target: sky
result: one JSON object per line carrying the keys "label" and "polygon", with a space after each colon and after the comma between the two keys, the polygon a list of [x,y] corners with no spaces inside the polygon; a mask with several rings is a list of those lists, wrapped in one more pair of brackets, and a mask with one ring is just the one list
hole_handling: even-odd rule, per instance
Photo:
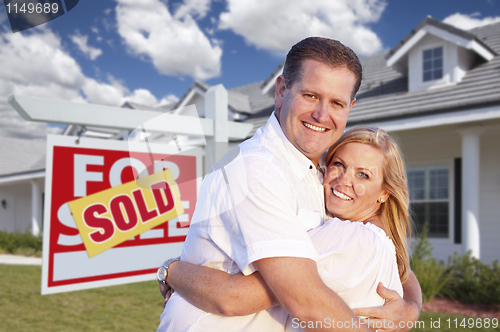
{"label": "sky", "polygon": [[500,0],[166,0],[81,0],[73,9],[57,19],[25,31],[13,33],[6,14],[6,7],[0,5],[0,135],[22,138],[39,139],[61,130],[61,126],[24,121],[7,102],[9,95],[23,95],[114,106],[120,106],[127,100],[152,106],[178,101],[196,80],[212,85],[221,83],[228,89],[266,79],[280,65],[291,45],[308,36],[321,36],[337,39],[351,48],[361,57],[391,49],[428,15],[465,30],[486,24],[500,21]]}

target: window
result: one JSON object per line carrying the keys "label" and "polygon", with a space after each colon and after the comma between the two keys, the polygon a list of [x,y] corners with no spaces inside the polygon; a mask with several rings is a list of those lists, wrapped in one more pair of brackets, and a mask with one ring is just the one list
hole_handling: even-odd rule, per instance
{"label": "window", "polygon": [[423,51],[423,81],[426,82],[443,78],[443,47],[438,47],[436,48],[430,49]]}
{"label": "window", "polygon": [[410,197],[410,205],[416,226],[418,232],[424,224],[427,223],[429,232],[428,233],[429,237],[438,238],[449,238],[449,174],[448,165],[433,165],[431,166],[409,167],[407,172]]}

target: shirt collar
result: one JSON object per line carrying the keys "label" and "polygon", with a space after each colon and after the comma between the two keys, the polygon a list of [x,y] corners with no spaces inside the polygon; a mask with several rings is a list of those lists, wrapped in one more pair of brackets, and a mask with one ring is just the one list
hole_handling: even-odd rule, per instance
{"label": "shirt collar", "polygon": [[289,163],[291,167],[299,178],[302,179],[306,176],[307,172],[312,169],[317,172],[315,165],[290,142],[284,133],[277,119],[274,110],[266,124],[267,131],[267,135],[281,152]]}
{"label": "shirt collar", "polygon": [[317,166],[323,170],[323,173],[319,171],[318,172],[318,178],[322,184],[324,179],[324,174],[326,174],[328,164],[327,166],[326,161],[326,151],[320,158]]}

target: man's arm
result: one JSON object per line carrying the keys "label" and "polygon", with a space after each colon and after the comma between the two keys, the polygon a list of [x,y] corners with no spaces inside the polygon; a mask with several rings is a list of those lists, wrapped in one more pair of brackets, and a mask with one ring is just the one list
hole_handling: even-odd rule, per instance
{"label": "man's arm", "polygon": [[[200,266],[185,262],[174,262],[169,267],[169,271],[167,281],[171,287],[188,301],[200,309],[210,313],[228,316],[236,316],[252,314],[279,304],[276,298],[264,282],[259,272],[256,272],[248,276],[244,276],[240,273],[233,275],[227,273],[219,270]],[[165,296],[164,292],[161,293]]]}
{"label": "man's arm", "polygon": [[408,279],[403,285],[404,298],[402,298],[394,291],[388,289],[379,284],[377,291],[381,297],[385,299],[386,303],[381,307],[377,307],[353,309],[359,315],[369,317],[371,322],[386,321],[392,321],[394,328],[389,328],[388,324],[384,324],[387,328],[378,329],[379,332],[386,331],[408,331],[412,325],[406,322],[414,322],[418,320],[422,306],[422,293],[418,282],[413,272],[410,271]]}
{"label": "man's arm", "polygon": [[[308,331],[331,331],[332,326],[328,327],[325,321],[343,322],[343,330],[356,331],[371,331],[367,326],[359,324],[359,318],[343,301],[338,295],[325,285],[319,276],[316,263],[312,260],[304,258],[284,257],[267,258],[256,261],[254,264],[261,274],[264,280],[280,302],[291,316],[306,323],[302,328]],[[310,328],[309,322],[313,322],[314,326],[318,326],[319,328]],[[322,327],[315,322],[323,322]]]}

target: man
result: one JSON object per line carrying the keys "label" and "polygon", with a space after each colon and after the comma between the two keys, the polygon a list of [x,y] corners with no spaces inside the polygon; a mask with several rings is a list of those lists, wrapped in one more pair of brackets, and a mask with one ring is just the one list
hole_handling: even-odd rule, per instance
{"label": "man", "polygon": [[[322,282],[316,266],[317,254],[306,231],[322,224],[325,219],[325,209],[321,174],[318,170],[321,157],[328,148],[339,139],[345,128],[348,115],[355,102],[355,96],[361,83],[361,66],[354,52],[337,41],[323,38],[307,38],[292,47],[287,56],[283,74],[276,79],[275,110],[265,127],[259,129],[253,138],[241,144],[238,158],[207,176],[203,182],[192,223],[183,249],[182,260],[218,269],[232,274],[242,271],[246,276],[258,270],[269,288],[290,315],[303,321],[322,321],[326,318],[344,322],[358,321],[357,315],[330,289]],[[413,275],[404,287],[406,302],[383,288],[380,295],[390,300],[380,314],[378,308],[360,311],[362,315],[375,316],[396,321],[395,331],[400,320],[417,320],[420,309],[420,291],[418,283]],[[249,320],[250,330],[264,330],[274,320],[272,313],[267,317]],[[367,326],[355,326],[354,330],[364,330]]]}

